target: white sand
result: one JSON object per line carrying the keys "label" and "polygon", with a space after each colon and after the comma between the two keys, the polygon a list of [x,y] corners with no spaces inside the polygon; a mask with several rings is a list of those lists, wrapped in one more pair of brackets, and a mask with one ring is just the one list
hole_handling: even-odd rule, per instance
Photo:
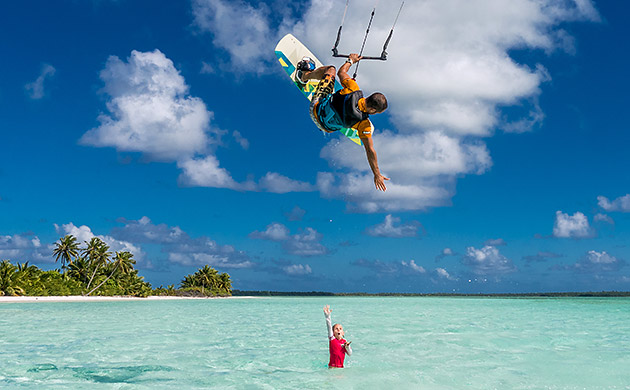
{"label": "white sand", "polygon": [[132,301],[136,300],[140,301],[155,300],[170,300],[193,299],[232,299],[253,298],[257,297],[240,296],[232,297],[189,297],[167,296],[150,296],[146,298],[123,296],[0,296],[0,303],[40,302],[76,302],[109,301]]}

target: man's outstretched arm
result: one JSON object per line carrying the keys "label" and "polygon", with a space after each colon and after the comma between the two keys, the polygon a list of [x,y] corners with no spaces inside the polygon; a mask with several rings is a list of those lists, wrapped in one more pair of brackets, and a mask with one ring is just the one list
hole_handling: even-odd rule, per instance
{"label": "man's outstretched arm", "polygon": [[381,174],[378,165],[377,157],[375,149],[374,149],[372,137],[364,138],[361,139],[365,148],[368,161],[371,169],[374,175],[374,182],[377,189],[382,191],[386,191],[386,187],[384,182],[389,179]]}

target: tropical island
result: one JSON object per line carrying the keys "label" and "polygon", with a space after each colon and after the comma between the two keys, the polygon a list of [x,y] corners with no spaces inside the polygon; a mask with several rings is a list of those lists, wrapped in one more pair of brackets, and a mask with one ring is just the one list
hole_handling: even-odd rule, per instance
{"label": "tropical island", "polygon": [[140,276],[134,267],[136,263],[131,252],[125,251],[111,252],[109,246],[98,237],[94,237],[81,246],[73,235],[66,235],[54,244],[53,254],[56,263],[60,263],[60,269],[45,271],[28,262],[12,264],[9,260],[0,260],[0,296],[123,296],[138,297],[161,296],[203,297],[231,296],[232,287],[230,277],[227,273],[220,273],[207,264],[191,275],[186,275],[177,289],[174,285],[154,288]]}

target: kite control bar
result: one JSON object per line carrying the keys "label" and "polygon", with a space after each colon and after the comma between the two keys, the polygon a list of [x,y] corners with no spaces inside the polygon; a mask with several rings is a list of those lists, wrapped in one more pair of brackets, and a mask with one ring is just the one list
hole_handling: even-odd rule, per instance
{"label": "kite control bar", "polygon": [[[387,60],[387,48],[393,34],[394,28],[397,22],[399,16],[404,5],[404,0],[401,5],[393,25],[385,42],[380,56],[363,56],[362,59],[365,60],[380,60],[384,61]],[[338,57],[347,58],[350,56],[346,54],[339,54],[337,48],[340,41],[342,29],[349,2],[349,0],[347,0],[341,24],[338,30],[337,36],[333,49],[332,47],[333,57]],[[366,31],[361,49],[360,57],[363,51],[367,37],[369,33],[376,7],[374,7],[372,11],[369,23]],[[354,76],[356,78],[356,71]]]}

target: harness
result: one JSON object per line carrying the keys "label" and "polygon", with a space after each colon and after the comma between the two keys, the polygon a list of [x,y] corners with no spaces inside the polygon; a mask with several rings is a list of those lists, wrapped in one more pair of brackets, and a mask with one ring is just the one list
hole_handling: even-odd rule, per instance
{"label": "harness", "polygon": [[358,123],[369,118],[369,115],[359,109],[358,104],[359,100],[363,97],[363,93],[359,90],[343,95],[338,92],[334,94],[326,96],[318,105],[318,117],[321,124],[331,131],[336,131],[345,128],[351,128]]}

